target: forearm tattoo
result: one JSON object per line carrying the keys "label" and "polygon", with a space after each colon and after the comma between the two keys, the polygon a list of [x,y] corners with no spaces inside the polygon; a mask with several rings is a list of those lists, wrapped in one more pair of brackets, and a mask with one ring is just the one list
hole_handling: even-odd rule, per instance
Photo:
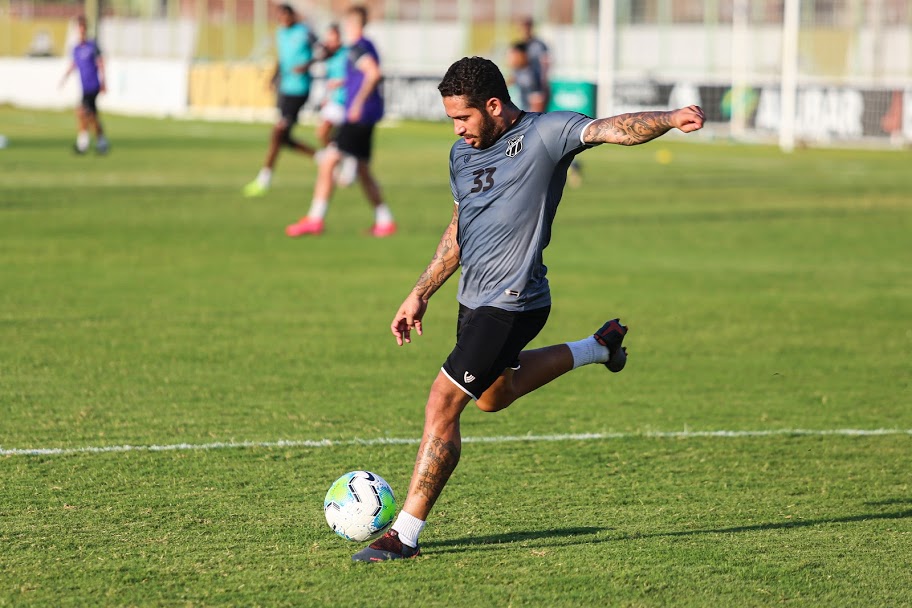
{"label": "forearm tattoo", "polygon": [[460,456],[460,447],[452,441],[447,441],[432,435],[428,435],[424,443],[423,448],[419,453],[416,467],[417,479],[417,490],[433,504],[439,496],[448,480],[458,463]]}
{"label": "forearm tattoo", "polygon": [[635,145],[644,143],[662,135],[674,127],[671,122],[671,112],[645,112],[631,113],[595,120],[589,125],[585,138],[586,143],[614,143],[624,145]]}
{"label": "forearm tattoo", "polygon": [[419,278],[413,290],[420,296],[426,299],[439,289],[456,270],[459,265],[459,254],[458,245],[456,240],[458,223],[458,216],[454,213],[453,219],[444,233],[433,257],[426,269]]}

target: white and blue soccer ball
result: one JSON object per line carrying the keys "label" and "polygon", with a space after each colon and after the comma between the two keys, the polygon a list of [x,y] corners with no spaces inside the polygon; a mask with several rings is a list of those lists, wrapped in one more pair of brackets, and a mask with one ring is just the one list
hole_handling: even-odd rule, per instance
{"label": "white and blue soccer ball", "polygon": [[367,471],[352,471],[337,479],[331,486],[324,499],[324,511],[327,522],[334,532],[345,539],[361,542],[380,535],[391,525],[395,516],[397,507],[392,488],[382,477]]}

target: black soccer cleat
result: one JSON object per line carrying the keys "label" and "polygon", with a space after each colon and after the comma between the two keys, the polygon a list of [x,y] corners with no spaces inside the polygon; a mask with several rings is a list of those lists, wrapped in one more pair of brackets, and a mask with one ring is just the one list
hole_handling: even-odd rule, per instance
{"label": "black soccer cleat", "polygon": [[612,372],[616,373],[621,371],[625,366],[627,358],[626,348],[622,346],[623,339],[628,331],[628,327],[621,324],[619,319],[614,319],[605,323],[594,335],[595,339],[609,350],[609,359],[604,365]]}
{"label": "black soccer cleat", "polygon": [[352,556],[352,561],[371,562],[376,562],[400,559],[414,558],[420,556],[420,548],[407,546],[400,541],[396,530],[391,530],[368,546]]}

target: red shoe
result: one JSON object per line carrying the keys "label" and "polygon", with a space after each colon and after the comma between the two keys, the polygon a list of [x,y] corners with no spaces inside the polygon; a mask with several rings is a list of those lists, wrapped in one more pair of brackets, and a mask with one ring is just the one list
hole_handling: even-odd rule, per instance
{"label": "red shoe", "polygon": [[312,219],[308,217],[304,217],[299,221],[286,227],[286,234],[290,237],[296,238],[305,235],[318,235],[322,234],[324,227],[324,220]]}
{"label": "red shoe", "polygon": [[375,222],[370,231],[371,235],[378,238],[388,237],[396,233],[397,227],[394,222],[387,222],[389,223],[377,224]]}

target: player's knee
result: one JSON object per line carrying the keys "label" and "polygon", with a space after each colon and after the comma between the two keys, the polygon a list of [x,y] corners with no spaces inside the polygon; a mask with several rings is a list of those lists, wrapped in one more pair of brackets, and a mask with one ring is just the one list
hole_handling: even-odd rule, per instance
{"label": "player's knee", "polygon": [[291,129],[286,120],[281,120],[273,126],[273,138],[277,141],[284,145],[289,145],[291,140],[290,133],[291,133]]}
{"label": "player's knee", "polygon": [[469,399],[463,392],[447,381],[443,382],[438,379],[432,386],[426,407],[425,414],[426,421],[433,423],[448,424],[458,420]]}

